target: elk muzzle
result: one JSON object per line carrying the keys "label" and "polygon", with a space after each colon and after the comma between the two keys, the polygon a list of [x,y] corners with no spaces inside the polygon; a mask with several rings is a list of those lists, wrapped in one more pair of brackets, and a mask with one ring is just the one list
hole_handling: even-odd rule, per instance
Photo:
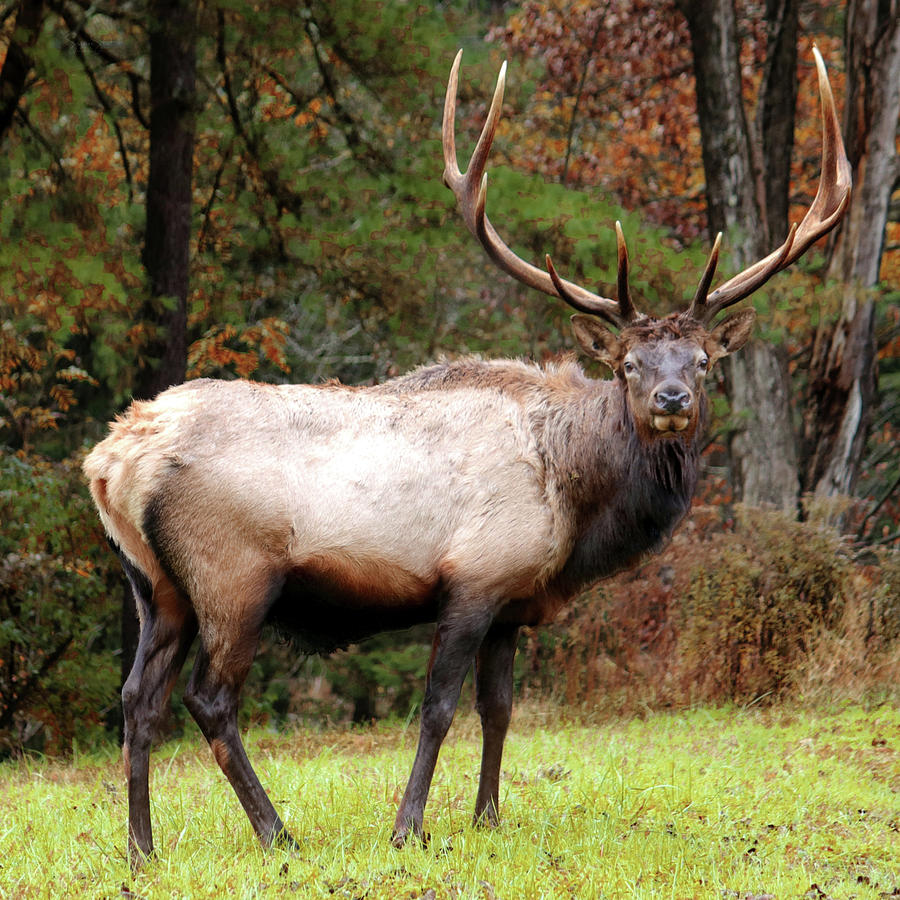
{"label": "elk muzzle", "polygon": [[679,382],[666,382],[655,390],[651,398],[651,424],[656,431],[665,433],[678,432],[684,431],[688,426],[693,412],[694,398],[693,392],[685,385]]}

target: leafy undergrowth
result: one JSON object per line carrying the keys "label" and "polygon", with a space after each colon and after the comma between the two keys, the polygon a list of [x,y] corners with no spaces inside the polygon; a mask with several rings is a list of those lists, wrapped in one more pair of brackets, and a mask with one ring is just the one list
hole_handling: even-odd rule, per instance
{"label": "leafy undergrowth", "polygon": [[566,720],[557,709],[528,707],[516,713],[507,746],[501,795],[502,827],[490,832],[470,827],[480,749],[478,723],[470,713],[459,715],[444,747],[425,816],[431,842],[394,851],[389,844],[391,823],[412,759],[416,729],[401,724],[278,735],[255,730],[245,737],[249,754],[302,851],[261,850],[229,786],[198,739],[157,748],[151,786],[157,857],[131,878],[124,856],[126,793],[118,755],[81,757],[67,763],[32,758],[0,766],[0,897],[115,897],[127,890],[148,900],[161,897],[510,898],[562,897],[873,898],[900,897],[900,710],[887,705],[872,709],[850,707],[824,712],[780,709],[700,710],[590,723]]}

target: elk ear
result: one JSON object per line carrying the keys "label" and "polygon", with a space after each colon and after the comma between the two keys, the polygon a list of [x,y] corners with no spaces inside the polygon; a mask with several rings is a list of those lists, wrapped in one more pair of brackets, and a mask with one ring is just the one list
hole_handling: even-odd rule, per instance
{"label": "elk ear", "polygon": [[719,323],[708,336],[705,347],[711,363],[740,349],[750,338],[756,318],[756,310],[749,308],[732,314]]}
{"label": "elk ear", "polygon": [[589,357],[604,363],[614,369],[621,354],[621,345],[616,335],[592,316],[576,314],[571,317],[571,322],[576,340],[581,348]]}

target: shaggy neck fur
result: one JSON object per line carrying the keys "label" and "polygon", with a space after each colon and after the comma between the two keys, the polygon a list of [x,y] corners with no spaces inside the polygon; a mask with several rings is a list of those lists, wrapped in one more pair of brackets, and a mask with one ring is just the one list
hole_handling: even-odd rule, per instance
{"label": "shaggy neck fur", "polygon": [[568,477],[568,503],[576,522],[576,539],[569,559],[552,584],[567,593],[635,564],[643,555],[660,549],[689,510],[698,479],[699,437],[705,431],[708,405],[704,394],[698,398],[698,422],[688,436],[642,438],[629,411],[625,385],[618,378],[610,382],[595,382],[591,401],[581,403],[582,422],[573,428],[571,416],[567,427],[550,436],[556,446],[547,456],[555,460],[560,484],[567,485],[565,467],[578,478]]}

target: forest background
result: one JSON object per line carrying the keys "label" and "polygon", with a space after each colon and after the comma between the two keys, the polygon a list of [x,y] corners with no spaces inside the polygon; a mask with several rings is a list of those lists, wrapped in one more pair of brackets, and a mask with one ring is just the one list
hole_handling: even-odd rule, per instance
{"label": "forest background", "polygon": [[[475,353],[548,359],[571,350],[566,308],[496,273],[465,229],[441,180],[440,113],[451,60],[464,47],[458,127],[461,158],[479,130],[502,58],[511,61],[504,113],[492,158],[489,215],[519,254],[538,261],[548,251],[575,280],[614,292],[616,219],[621,219],[631,252],[633,292],[640,307],[662,315],[690,300],[714,231],[725,230],[726,268],[739,269],[774,248],[811,202],[819,172],[820,122],[811,47],[817,42],[829,66],[854,175],[854,203],[840,231],[752,298],[760,314],[757,340],[710,385],[716,414],[694,514],[662,556],[585,594],[553,627],[523,635],[516,671],[517,691],[587,709],[629,710],[696,703],[895,699],[900,677],[900,363],[897,124],[900,104],[900,14],[896,2],[801,0],[689,0],[492,3],[320,2],[15,0],[0,7],[0,314],[0,756],[31,750],[55,753],[113,738],[120,726],[119,687],[134,647],[134,612],[118,563],[106,544],[79,469],[84,455],[128,402],[188,377],[249,377],[270,381],[374,383],[439,356]],[[269,721],[413,714],[420,698],[430,639],[427,629],[383,636],[324,659],[301,657],[272,634],[255,663],[243,715]],[[731,46],[731,60],[714,59],[711,46]],[[168,727],[178,731],[185,717],[176,703]]]}

